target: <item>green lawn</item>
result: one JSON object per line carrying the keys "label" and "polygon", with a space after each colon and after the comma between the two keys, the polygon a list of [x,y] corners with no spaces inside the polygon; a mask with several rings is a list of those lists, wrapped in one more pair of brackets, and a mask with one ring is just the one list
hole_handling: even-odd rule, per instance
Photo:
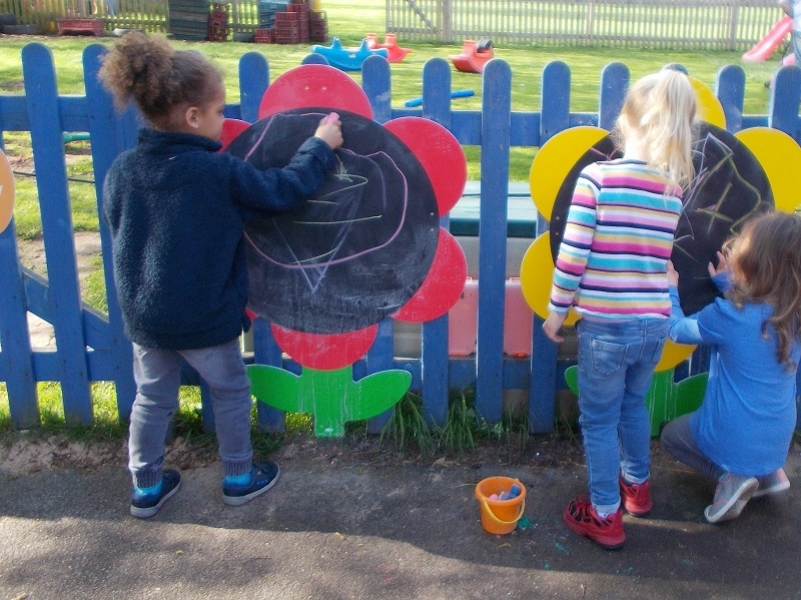
{"label": "green lawn", "polygon": [[[610,62],[621,62],[630,68],[632,81],[671,62],[683,64],[693,76],[714,90],[715,74],[725,65],[740,64],[747,72],[744,114],[766,114],[769,103],[769,91],[764,84],[778,65],[778,58],[764,63],[742,63],[738,54],[729,52],[668,52],[661,50],[632,50],[526,46],[497,47],[494,54],[512,66],[512,108],[519,111],[536,111],[540,109],[542,69],[551,61],[563,61],[570,67],[572,78],[570,105],[572,111],[597,111],[601,71]],[[57,71],[60,92],[66,94],[83,94],[81,55],[86,45],[94,43],[113,44],[113,38],[65,37],[5,38],[0,50],[0,93],[23,93],[20,53],[25,44],[35,41],[46,44],[52,50]],[[175,42],[176,47],[197,49],[216,61],[224,71],[229,102],[238,102],[238,61],[243,54],[253,51],[263,53],[269,62],[272,79],[298,64],[310,49],[308,45],[274,45],[234,43],[199,43]],[[346,45],[355,44],[364,33],[371,31],[383,35],[383,11],[376,8],[384,3],[370,0],[363,5],[339,0],[328,0],[324,5],[330,21],[329,31],[340,36]],[[404,101],[422,95],[421,74],[426,60],[459,52],[459,47],[430,44],[406,44],[401,39],[401,44],[413,50],[404,61],[392,65],[392,105],[401,108]],[[36,237],[40,231],[34,179],[21,177],[18,182],[18,206],[15,216],[19,234],[26,238]],[[73,180],[71,186],[75,207],[75,225],[77,229],[92,229],[97,227],[92,187],[88,184]],[[454,109],[479,109],[481,105],[481,76],[453,70],[452,89],[474,89],[475,96],[454,101]],[[84,143],[77,142],[67,145],[70,174],[73,178],[91,180],[91,163]],[[513,149],[510,176],[511,180],[526,181],[535,148]],[[5,134],[6,149],[9,155],[31,157],[27,134]],[[478,148],[467,148],[470,179],[479,178]]]}

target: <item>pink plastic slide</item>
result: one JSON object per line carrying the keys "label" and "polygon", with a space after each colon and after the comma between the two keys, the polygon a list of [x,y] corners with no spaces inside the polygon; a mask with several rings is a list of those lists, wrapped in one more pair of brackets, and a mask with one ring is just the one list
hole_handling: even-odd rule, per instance
{"label": "pink plastic slide", "polygon": [[760,62],[766,60],[792,31],[792,17],[786,16],[779,20],[766,36],[751,49],[742,56],[742,60],[748,62]]}

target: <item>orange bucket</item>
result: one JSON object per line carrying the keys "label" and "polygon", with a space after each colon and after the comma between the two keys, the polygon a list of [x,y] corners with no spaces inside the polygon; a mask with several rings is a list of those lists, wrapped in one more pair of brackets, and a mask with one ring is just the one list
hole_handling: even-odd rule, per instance
{"label": "orange bucket", "polygon": [[[484,479],[477,484],[475,490],[475,495],[480,504],[482,528],[489,533],[500,535],[508,534],[515,530],[518,520],[522,517],[525,507],[526,487],[517,479],[499,476]],[[499,495],[503,492],[509,492],[513,484],[517,484],[521,491],[517,497],[507,500],[492,500],[488,497],[494,494]]]}

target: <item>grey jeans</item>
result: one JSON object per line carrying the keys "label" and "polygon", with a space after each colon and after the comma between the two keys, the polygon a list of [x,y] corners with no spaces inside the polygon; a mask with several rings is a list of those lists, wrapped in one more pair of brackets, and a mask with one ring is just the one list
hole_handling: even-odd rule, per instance
{"label": "grey jeans", "polygon": [[689,427],[690,414],[680,416],[667,424],[664,428],[660,437],[661,444],[675,459],[691,467],[703,475],[710,478],[717,483],[726,471],[711,461],[698,448]]}
{"label": "grey jeans", "polygon": [[137,391],[132,410],[129,431],[129,468],[135,486],[141,488],[151,487],[161,481],[165,447],[165,440],[170,421],[177,408],[181,366],[184,359],[195,369],[209,386],[218,444],[224,475],[238,475],[249,473],[252,465],[252,448],[250,440],[252,399],[249,382],[237,338],[230,342],[210,348],[176,351],[147,348],[134,344],[134,358],[133,365]]}

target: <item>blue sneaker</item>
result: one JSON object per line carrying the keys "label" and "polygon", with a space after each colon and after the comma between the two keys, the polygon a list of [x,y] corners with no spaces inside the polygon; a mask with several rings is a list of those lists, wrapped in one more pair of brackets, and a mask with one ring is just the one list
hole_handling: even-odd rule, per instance
{"label": "blue sneaker", "polygon": [[249,484],[241,485],[227,484],[223,483],[223,497],[224,503],[230,506],[239,506],[244,504],[268,490],[274,486],[278,480],[280,475],[280,470],[277,464],[271,461],[267,461],[260,463],[254,463],[251,473],[251,480]]}
{"label": "blue sneaker", "polygon": [[148,518],[154,516],[164,503],[176,493],[180,487],[180,475],[176,470],[166,469],[162,475],[162,485],[158,494],[146,495],[133,491],[130,509],[130,514],[135,517],[140,518]]}

